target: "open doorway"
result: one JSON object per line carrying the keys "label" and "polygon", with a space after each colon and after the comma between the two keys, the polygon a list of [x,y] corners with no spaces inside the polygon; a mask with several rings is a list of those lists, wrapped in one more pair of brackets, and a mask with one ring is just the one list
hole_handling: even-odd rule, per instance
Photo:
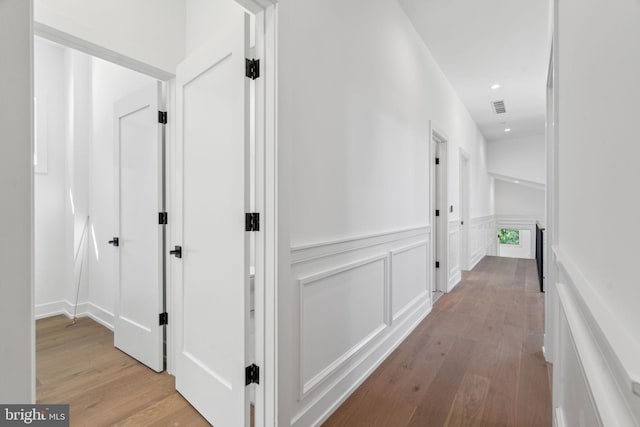
{"label": "open doorway", "polygon": [[[36,205],[46,205],[39,201],[41,194],[55,199],[63,225],[50,221],[36,229],[36,241],[41,234],[47,244],[36,243],[36,259],[45,260],[44,254],[63,257],[46,263],[61,266],[56,282],[65,294],[37,307],[38,317],[45,318],[61,313],[72,319],[88,316],[101,324],[113,343],[157,372],[167,367],[178,383],[169,387],[180,392],[209,422],[221,425],[253,425],[250,403],[256,402],[255,425],[264,424],[264,389],[260,388],[259,360],[264,360],[264,304],[265,237],[260,232],[260,212],[264,212],[268,187],[262,179],[267,170],[274,172],[265,160],[266,119],[265,94],[267,85],[254,81],[260,76],[258,60],[247,66],[251,54],[264,54],[264,47],[249,45],[251,28],[265,28],[242,11],[233,43],[213,41],[220,49],[205,51],[224,54],[188,79],[189,71],[201,66],[194,54],[179,67],[177,79],[162,83],[153,77],[138,75],[124,92],[108,86],[123,77],[95,71],[104,67],[117,67],[122,74],[135,72],[42,39],[36,42],[58,50],[59,82],[48,86],[56,87],[60,108],[45,109],[38,119],[52,118],[40,126],[40,147],[34,159],[42,175],[51,175],[54,160],[61,162],[57,184],[62,190],[48,191],[36,182]],[[187,358],[223,385],[211,400],[212,384],[201,384],[202,376],[191,378]],[[152,301],[132,286],[144,282],[154,283],[159,296]],[[80,350],[106,344],[91,344],[79,338],[67,354],[82,358]],[[154,241],[157,250],[137,247],[126,234]],[[198,257],[199,249],[212,249],[221,255],[214,259]],[[41,273],[36,265],[36,280],[55,282],[48,273]],[[67,391],[83,385],[80,398],[87,400],[87,384],[75,384],[66,387]],[[74,360],[57,354],[56,369]],[[58,138],[48,135],[49,125],[60,126]],[[198,294],[198,289],[218,291],[217,298]],[[112,303],[106,308],[91,300],[94,296]],[[157,338],[149,344],[139,331],[149,332]],[[122,340],[118,339],[119,324],[129,327]],[[232,275],[216,277],[226,266],[233,269]],[[64,335],[79,323],[59,331],[60,322],[52,328]],[[221,357],[223,347],[233,350],[233,357]],[[214,171],[220,175],[213,181],[202,175]],[[52,289],[36,285],[36,299],[41,293]],[[222,93],[201,92],[200,84]],[[45,233],[63,229],[62,235],[51,237]],[[54,117],[51,111],[66,113],[68,117]],[[130,344],[143,349],[139,352],[127,350]],[[147,226],[152,205],[153,228]],[[227,222],[213,218],[222,211]],[[139,160],[155,167],[139,168]],[[212,313],[226,317],[216,323]],[[37,95],[36,105],[49,96]],[[146,360],[144,352],[154,353],[151,361]],[[110,290],[98,286],[102,282],[112,285]],[[36,65],[45,75],[51,69]],[[113,101],[97,104],[98,97]],[[231,176],[222,177],[223,166]],[[200,323],[193,315],[206,318]],[[141,142],[157,142],[150,146]]]}
{"label": "open doorway", "polygon": [[461,237],[460,248],[460,265],[462,270],[468,270],[470,265],[469,246],[470,205],[470,155],[460,147],[459,164],[459,170],[460,224],[460,233]]}
{"label": "open doorway", "polygon": [[[119,339],[136,332],[122,332],[130,325],[138,325],[139,329],[156,329],[154,360],[137,355],[156,371],[162,371],[162,335],[157,321],[163,307],[163,224],[157,219],[164,205],[164,183],[162,124],[158,123],[158,112],[162,107],[162,87],[155,79],[41,38],[35,38],[35,125],[36,135],[34,191],[35,204],[35,310],[37,319],[61,313],[73,317],[90,317],[107,328],[121,332]],[[148,341],[149,336],[139,335],[136,339]]]}
{"label": "open doorway", "polygon": [[448,209],[447,186],[447,141],[441,132],[431,129],[431,149],[434,159],[432,173],[432,205],[435,208],[432,210],[433,238],[433,249],[435,264],[434,268],[432,292],[432,305],[447,291],[448,281]]}

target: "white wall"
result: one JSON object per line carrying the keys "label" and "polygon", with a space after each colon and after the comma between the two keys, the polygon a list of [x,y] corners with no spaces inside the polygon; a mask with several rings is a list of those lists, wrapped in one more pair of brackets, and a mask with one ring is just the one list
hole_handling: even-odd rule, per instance
{"label": "white wall", "polygon": [[[89,212],[89,180],[92,118],[91,61],[85,55],[38,38],[35,41],[35,95],[38,100],[38,138],[46,139],[48,164],[46,174],[36,173],[34,191],[35,215],[35,313],[37,318],[64,313],[73,315],[76,296],[80,303],[88,299],[89,269],[87,257],[88,235],[85,229]],[[75,265],[73,261],[77,252],[78,256]],[[78,281],[81,276],[81,282],[78,289]],[[85,239],[81,240],[84,231]]]}
{"label": "white wall", "polygon": [[555,141],[557,145],[558,179],[551,190],[558,196],[548,212],[559,210],[553,242],[555,255],[550,261],[558,273],[550,295],[559,299],[549,333],[556,337],[554,344],[554,404],[567,426],[584,423],[608,425],[637,425],[640,420],[640,341],[640,288],[637,284],[638,243],[640,231],[636,224],[640,211],[637,185],[640,180],[638,136],[640,132],[640,57],[637,53],[640,40],[640,3],[634,0],[623,0],[607,3],[564,0],[555,2],[554,54],[555,60],[555,116],[548,121],[555,124]]}
{"label": "white wall", "polygon": [[185,49],[187,55],[210,39],[221,35],[228,31],[229,16],[233,16],[233,11],[239,7],[235,1],[231,0],[186,0],[185,3],[186,10],[185,15]]}
{"label": "white wall", "polygon": [[34,177],[34,208],[35,292],[36,315],[57,312],[59,308],[59,302],[66,298],[65,288],[71,279],[71,266],[73,254],[71,249],[72,221],[69,190],[67,179],[67,137],[68,107],[65,50],[61,47],[36,38],[34,42],[34,92],[37,99],[36,125],[39,150],[47,159],[47,167],[45,173],[36,173]]}
{"label": "white wall", "polygon": [[[87,218],[91,216],[90,207],[90,165],[92,117],[92,100],[91,59],[87,55],[71,50],[67,50],[67,56],[69,63],[68,73],[70,78],[69,126],[68,151],[72,157],[67,166],[68,178],[73,199],[73,235],[72,244],[73,254],[81,250],[75,263],[72,277],[67,285],[66,294],[66,300],[75,305],[76,295],[80,303],[88,299],[88,290],[90,274],[87,258],[87,235],[83,233],[87,225]],[[78,280],[81,281],[78,289]]]}
{"label": "white wall", "polygon": [[3,202],[2,220],[0,224],[0,293],[0,361],[0,403],[35,403],[35,367],[32,266],[33,246],[32,166],[33,162],[32,139],[32,61],[31,2],[26,0],[0,0],[0,57],[2,61],[2,78],[0,82],[0,130],[3,139],[0,145],[0,196]]}
{"label": "white wall", "polygon": [[517,218],[528,218],[543,221],[545,216],[545,190],[522,184],[516,184],[512,182],[496,179],[495,184],[495,214],[500,217]]}
{"label": "white wall", "polygon": [[463,147],[471,157],[471,217],[492,216],[491,181],[486,171],[486,145],[476,126],[398,4],[392,1],[284,0],[279,3],[279,243],[279,425],[314,425],[327,417],[430,310],[431,240],[429,194],[429,119],[449,140],[449,202],[455,207],[451,219],[458,216],[458,175],[459,147]]}
{"label": "white wall", "polygon": [[[114,103],[145,85],[155,83],[154,79],[113,64],[41,39],[36,39],[36,97],[47,101],[46,122],[42,128],[48,142],[48,173],[35,175],[36,262],[35,279],[36,314],[38,318],[63,313],[69,315],[73,314],[81,262],[82,266],[82,280],[78,297],[80,315],[89,314],[107,326],[112,326],[115,306],[114,248],[106,243],[115,235],[114,152]],[[78,261],[73,265],[73,257],[78,249],[88,215],[90,219]]]}
{"label": "white wall", "polygon": [[176,66],[184,57],[185,41],[185,2],[181,0],[141,0],[131,1],[123,0],[97,1],[75,0],[35,0],[34,18],[37,22],[116,53],[173,74]]}
{"label": "white wall", "polygon": [[99,317],[107,323],[111,323],[115,307],[116,280],[114,266],[117,249],[107,243],[115,235],[115,180],[115,138],[114,103],[146,85],[153,84],[157,80],[100,59],[92,58],[92,114],[91,121],[92,149],[90,163],[90,205],[92,230],[89,248],[90,270],[90,292],[88,300],[93,306],[94,315]]}
{"label": "white wall", "polygon": [[511,178],[538,184],[545,184],[546,180],[545,134],[515,139],[488,142],[488,168],[490,173],[500,177]]}

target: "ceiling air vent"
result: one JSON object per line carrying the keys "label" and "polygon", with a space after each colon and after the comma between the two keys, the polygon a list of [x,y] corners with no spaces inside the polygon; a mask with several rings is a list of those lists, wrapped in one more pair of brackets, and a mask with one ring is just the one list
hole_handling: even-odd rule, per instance
{"label": "ceiling air vent", "polygon": [[494,101],[491,103],[493,109],[496,114],[502,114],[506,113],[506,109],[505,105],[504,100],[499,100],[501,101]]}

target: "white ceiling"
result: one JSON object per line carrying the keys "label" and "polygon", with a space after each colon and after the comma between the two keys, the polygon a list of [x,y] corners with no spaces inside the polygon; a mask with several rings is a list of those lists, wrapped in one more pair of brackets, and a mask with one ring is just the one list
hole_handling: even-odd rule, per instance
{"label": "white ceiling", "polygon": [[[548,15],[548,2],[544,0],[398,0],[474,119],[487,140],[511,139],[544,133],[546,81],[549,51],[547,39]],[[498,115],[493,112],[490,102],[504,99],[507,113]],[[489,88],[496,82],[502,87],[496,90]],[[509,133],[503,132],[506,127],[513,129]]]}

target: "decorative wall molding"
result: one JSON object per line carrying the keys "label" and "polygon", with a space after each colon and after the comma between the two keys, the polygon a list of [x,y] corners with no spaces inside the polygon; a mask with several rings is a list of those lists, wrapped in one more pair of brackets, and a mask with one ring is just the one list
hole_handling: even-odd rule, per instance
{"label": "decorative wall molding", "polygon": [[417,236],[428,234],[432,231],[430,226],[420,226],[411,228],[354,237],[310,244],[296,246],[291,248],[291,264],[297,264],[303,262],[312,261],[321,258],[344,253],[374,246],[387,244]]}
{"label": "decorative wall molding", "polygon": [[[393,323],[430,295],[430,287],[431,267],[432,263],[431,261],[430,240],[427,239],[390,251],[390,293],[391,297],[390,306],[391,310],[390,317]],[[398,270],[393,266],[397,264],[396,259],[403,254],[421,249],[422,247],[425,251],[424,264],[425,269],[424,284],[424,288],[402,307],[398,308],[396,313],[393,312],[394,301],[393,296],[394,285],[397,281],[394,276],[394,270]]]}
{"label": "decorative wall molding", "polygon": [[497,249],[497,235],[494,215],[489,215],[487,216],[472,218],[470,221],[470,227],[471,227],[469,240],[470,246],[470,270],[476,266],[484,256],[491,255],[496,255]]}
{"label": "decorative wall molding", "polygon": [[[431,310],[431,291],[434,263],[432,257],[430,226],[419,227],[295,247],[291,249],[291,265],[294,284],[299,291],[298,307],[292,308],[299,314],[297,341],[293,350],[298,359],[298,378],[292,383],[298,390],[297,414],[292,417],[291,425],[298,426],[318,425],[329,416],[403,340]],[[308,333],[315,324],[326,324],[322,319],[335,312],[321,310],[323,297],[330,301],[331,293],[342,292],[344,286],[352,286],[350,296],[364,295],[365,282],[371,291],[374,304],[352,310],[350,317],[339,314],[345,311],[340,309],[338,315],[354,322],[351,326],[361,325],[352,335],[346,335],[343,345]],[[312,358],[304,353],[313,350],[314,346],[334,346],[324,355],[311,354]],[[400,292],[400,306],[393,307],[393,291]],[[379,307],[380,295],[376,292],[384,292],[383,307]],[[329,294],[323,295],[324,286]]]}
{"label": "decorative wall molding", "polygon": [[[554,254],[557,260],[556,264],[559,271],[559,282],[555,287],[559,302],[559,308],[564,315],[556,316],[558,322],[566,322],[566,325],[558,324],[558,331],[568,330],[571,338],[570,342],[559,337],[555,345],[558,356],[554,369],[554,386],[558,388],[554,401],[564,402],[564,381],[570,381],[566,376],[571,369],[579,369],[588,389],[584,393],[590,397],[579,405],[591,405],[603,425],[630,426],[637,426],[640,419],[640,399],[633,388],[639,382],[636,373],[640,363],[637,337],[627,335],[626,330],[605,308],[584,275],[562,251],[554,247]],[[577,366],[563,366],[568,357],[561,356],[571,351],[575,352],[578,361]],[[572,408],[563,408],[565,417],[573,415]],[[571,389],[565,392],[575,394]]]}
{"label": "decorative wall molding", "polygon": [[[387,328],[390,323],[388,314],[389,298],[389,254],[385,253],[345,265],[330,269],[299,279],[298,283],[300,290],[299,310],[301,327],[299,340],[300,382],[299,398],[302,399],[337,370],[345,366],[348,362]],[[383,274],[381,278],[383,284],[381,323],[377,325],[357,342],[354,346],[346,350],[334,360],[330,362],[310,379],[305,381],[304,368],[304,363],[306,359],[304,348],[305,337],[303,328],[305,323],[305,287],[310,286],[322,286],[321,281],[380,262],[383,266]]]}
{"label": "decorative wall molding", "polygon": [[380,340],[372,344],[369,349],[365,350],[355,363],[348,366],[336,379],[332,381],[316,396],[309,396],[310,401],[299,410],[291,419],[290,427],[319,426],[330,417],[333,412],[367,379],[425,318],[431,311],[430,301],[426,301],[392,328],[387,329]]}
{"label": "decorative wall molding", "polygon": [[460,282],[461,278],[460,252],[461,250],[460,246],[461,242],[460,229],[460,219],[455,219],[448,222],[448,256],[447,260],[448,274],[447,292],[451,292],[456,285]]}

